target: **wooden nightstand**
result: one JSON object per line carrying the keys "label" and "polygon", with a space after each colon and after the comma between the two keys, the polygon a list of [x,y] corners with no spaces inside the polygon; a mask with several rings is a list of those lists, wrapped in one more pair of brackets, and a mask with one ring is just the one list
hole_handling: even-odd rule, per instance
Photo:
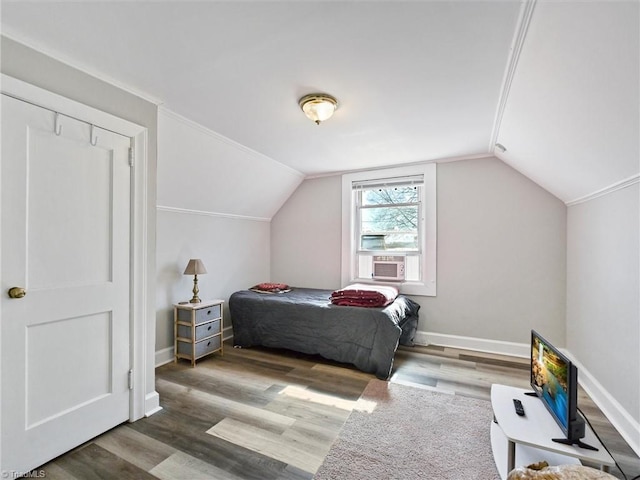
{"label": "wooden nightstand", "polygon": [[218,351],[223,354],[222,330],[223,320],[223,300],[206,300],[199,303],[174,304],[174,342],[175,362],[182,358],[190,360],[193,368],[197,359]]}

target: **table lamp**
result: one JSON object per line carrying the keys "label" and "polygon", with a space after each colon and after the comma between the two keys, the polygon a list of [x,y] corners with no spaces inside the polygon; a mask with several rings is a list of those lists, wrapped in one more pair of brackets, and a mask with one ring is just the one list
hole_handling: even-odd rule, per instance
{"label": "table lamp", "polygon": [[199,303],[202,301],[198,296],[199,291],[198,286],[198,274],[206,274],[207,271],[204,265],[200,259],[190,259],[190,260],[184,272],[184,275],[194,275],[193,297],[190,301],[190,303]]}

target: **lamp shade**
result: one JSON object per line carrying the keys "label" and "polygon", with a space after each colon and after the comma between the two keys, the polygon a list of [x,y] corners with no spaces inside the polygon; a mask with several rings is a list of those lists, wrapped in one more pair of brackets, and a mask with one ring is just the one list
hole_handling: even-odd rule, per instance
{"label": "lamp shade", "polygon": [[319,93],[306,95],[299,100],[299,105],[307,117],[319,125],[321,122],[326,120],[331,117],[337,108],[338,104],[336,99],[330,95]]}
{"label": "lamp shade", "polygon": [[184,272],[185,275],[191,275],[206,274],[207,271],[203,263],[200,259],[190,259],[190,260]]}

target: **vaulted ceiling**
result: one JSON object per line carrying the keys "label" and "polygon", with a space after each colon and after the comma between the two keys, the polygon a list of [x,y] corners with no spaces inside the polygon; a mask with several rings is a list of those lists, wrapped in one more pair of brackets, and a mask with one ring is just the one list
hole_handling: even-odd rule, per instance
{"label": "vaulted ceiling", "polygon": [[[640,3],[636,0],[614,2],[478,1],[166,1],[14,2],[2,0],[2,34],[156,102],[236,142],[310,176],[335,172],[416,162],[496,155],[567,203],[638,175],[640,160]],[[340,105],[334,117],[317,127],[298,108],[299,97],[318,90],[336,96]],[[496,142],[507,150],[495,149]]]}

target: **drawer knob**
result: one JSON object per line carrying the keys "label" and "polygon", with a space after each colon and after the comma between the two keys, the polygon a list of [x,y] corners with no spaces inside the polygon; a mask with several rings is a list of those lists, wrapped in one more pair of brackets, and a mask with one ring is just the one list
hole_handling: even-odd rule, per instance
{"label": "drawer knob", "polygon": [[211,343],[210,340],[207,344],[208,347]]}
{"label": "drawer knob", "polygon": [[207,315],[210,315],[211,314],[211,310],[208,310]]}
{"label": "drawer knob", "polygon": [[212,328],[211,324],[208,328],[208,330],[211,330]]}

